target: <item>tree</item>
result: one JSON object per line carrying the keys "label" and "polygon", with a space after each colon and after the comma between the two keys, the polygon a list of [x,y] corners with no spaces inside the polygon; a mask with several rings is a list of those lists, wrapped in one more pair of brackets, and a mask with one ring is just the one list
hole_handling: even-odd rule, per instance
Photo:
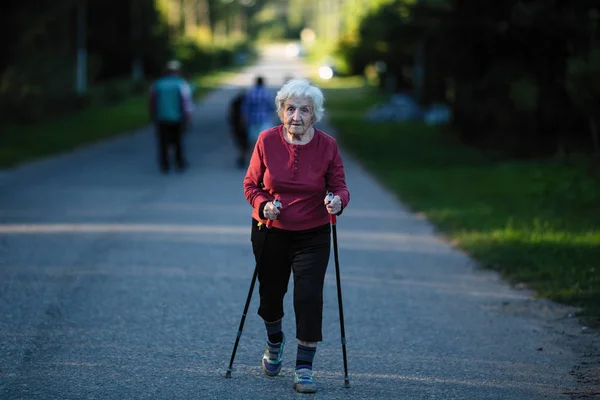
{"label": "tree", "polygon": [[598,148],[597,117],[600,113],[597,103],[600,62],[597,58],[598,6],[593,0],[570,2],[555,0],[462,0],[380,1],[378,7],[370,8],[360,0],[351,0],[347,7],[355,6],[357,18],[346,16],[340,51],[354,73],[362,73],[366,66],[384,60],[388,70],[397,75],[415,76],[406,72],[414,68],[420,50],[424,61],[425,78],[422,98],[424,102],[446,100],[454,108],[454,131],[466,142],[505,150],[508,154],[522,156],[537,156],[575,149]]}

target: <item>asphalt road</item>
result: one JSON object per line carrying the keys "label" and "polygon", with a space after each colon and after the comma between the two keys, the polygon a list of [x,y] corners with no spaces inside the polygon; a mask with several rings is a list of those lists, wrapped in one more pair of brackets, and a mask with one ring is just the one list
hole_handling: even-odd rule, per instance
{"label": "asphalt road", "polygon": [[[285,77],[307,74],[298,60],[290,59],[274,51],[198,105],[186,143],[191,166],[184,174],[159,174],[153,132],[147,127],[124,137],[0,173],[0,399],[284,399],[308,396],[293,393],[292,381],[295,347],[287,345],[281,377],[264,377],[260,365],[265,336],[255,294],[237,354],[232,380],[224,378],[254,266],[249,239],[251,209],[243,197],[242,182],[244,171],[234,168],[235,151],[225,120],[227,103],[240,88],[251,84],[257,72],[266,75],[268,85],[279,87]],[[533,299],[528,291],[511,288],[493,273],[479,270],[473,261],[439,237],[427,221],[411,213],[344,152],[351,203],[338,222],[338,230],[351,389],[344,389],[341,347],[333,256],[328,270],[325,290],[324,339],[315,358],[315,377],[320,391],[312,397],[327,399],[564,399],[578,384],[569,372],[579,360],[565,341],[564,321],[559,319],[569,310]],[[294,336],[293,311],[288,293],[284,329],[290,338]]]}

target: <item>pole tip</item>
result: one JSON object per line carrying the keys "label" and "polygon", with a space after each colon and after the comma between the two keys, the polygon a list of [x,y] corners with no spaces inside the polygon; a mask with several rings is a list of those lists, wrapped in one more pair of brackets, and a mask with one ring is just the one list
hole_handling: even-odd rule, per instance
{"label": "pole tip", "polygon": [[231,371],[232,373],[231,369],[228,369],[226,372],[225,378],[231,378]]}
{"label": "pole tip", "polygon": [[344,382],[344,387],[346,388],[350,388],[350,382],[348,378],[346,378]]}

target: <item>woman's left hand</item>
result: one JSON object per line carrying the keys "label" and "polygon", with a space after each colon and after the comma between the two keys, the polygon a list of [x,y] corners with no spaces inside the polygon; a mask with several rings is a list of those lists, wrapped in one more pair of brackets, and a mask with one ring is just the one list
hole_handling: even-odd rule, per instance
{"label": "woman's left hand", "polygon": [[337,195],[333,197],[333,200],[329,201],[328,196],[325,197],[324,202],[326,206],[327,210],[330,214],[336,215],[341,212],[342,206],[341,198]]}

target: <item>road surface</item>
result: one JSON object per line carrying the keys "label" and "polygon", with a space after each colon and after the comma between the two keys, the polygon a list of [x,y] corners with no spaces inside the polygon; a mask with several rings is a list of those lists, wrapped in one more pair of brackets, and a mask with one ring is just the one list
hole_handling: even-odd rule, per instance
{"label": "road surface", "polygon": [[[186,144],[191,166],[184,174],[159,174],[153,133],[149,126],[118,139],[0,172],[0,399],[288,399],[302,397],[291,390],[296,346],[287,344],[281,377],[264,377],[260,365],[265,336],[255,294],[238,351],[232,380],[224,378],[254,266],[249,239],[251,210],[242,193],[243,171],[235,168],[235,151],[225,120],[227,104],[237,91],[251,84],[257,72],[266,75],[267,84],[277,89],[286,77],[304,76],[307,72],[299,60],[288,58],[274,47],[256,64],[199,103]],[[473,261],[443,240],[426,220],[412,214],[349,156],[343,152],[352,203],[338,220],[338,230],[351,389],[344,388],[334,264],[332,256],[325,287],[324,339],[315,358],[316,399],[503,399],[524,400],[569,398],[564,393],[577,389],[575,378],[569,373],[579,359],[565,342],[564,324],[576,330],[574,323],[555,321],[569,311],[551,303],[538,303],[528,291],[513,289],[492,273],[479,270]],[[294,334],[291,294],[287,296],[284,329],[290,339]]]}

